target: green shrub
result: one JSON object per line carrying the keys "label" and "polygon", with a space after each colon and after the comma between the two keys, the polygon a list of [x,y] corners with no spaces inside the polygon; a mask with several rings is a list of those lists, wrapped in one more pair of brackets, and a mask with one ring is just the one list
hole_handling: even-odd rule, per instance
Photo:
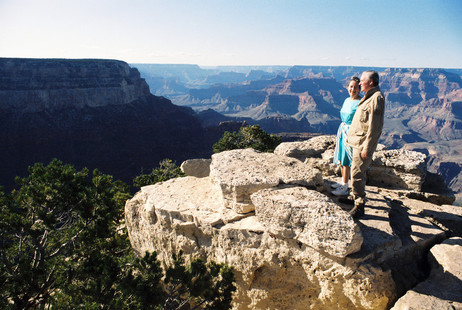
{"label": "green shrub", "polygon": [[166,181],[173,178],[180,177],[185,175],[181,170],[171,159],[165,159],[159,163],[159,167],[154,169],[148,174],[142,174],[134,178],[133,182],[134,186],[141,188],[142,187],[148,185],[154,184],[159,182]]}
{"label": "green shrub", "polygon": [[272,152],[281,142],[281,137],[275,136],[273,134],[269,134],[262,130],[259,125],[250,125],[239,128],[241,129],[237,132],[225,132],[222,138],[218,142],[213,145],[213,151],[217,153],[228,150],[248,148],[252,148],[259,151],[266,152]]}

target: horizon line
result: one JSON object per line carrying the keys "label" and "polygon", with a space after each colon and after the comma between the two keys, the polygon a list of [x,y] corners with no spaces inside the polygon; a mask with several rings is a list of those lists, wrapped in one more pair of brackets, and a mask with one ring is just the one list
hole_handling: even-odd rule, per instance
{"label": "horizon line", "polygon": [[207,65],[196,63],[170,62],[166,63],[160,62],[138,62],[140,61],[133,62],[115,58],[95,58],[91,57],[85,58],[75,57],[71,58],[61,57],[9,57],[0,56],[0,59],[7,59],[50,60],[96,60],[119,61],[134,65],[173,65],[196,66],[203,68],[233,67],[288,67],[286,68],[295,67],[348,67],[371,68],[377,68],[384,69],[391,68],[414,69],[451,69],[462,70],[462,67],[423,66],[387,66],[365,65],[349,65],[341,64],[343,65],[310,64],[295,64],[291,65],[285,64],[229,64]]}

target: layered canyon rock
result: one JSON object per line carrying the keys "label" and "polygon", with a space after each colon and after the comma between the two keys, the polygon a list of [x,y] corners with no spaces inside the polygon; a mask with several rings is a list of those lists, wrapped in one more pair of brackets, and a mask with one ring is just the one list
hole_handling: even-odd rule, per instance
{"label": "layered canyon rock", "polygon": [[[125,206],[126,223],[132,245],[136,252],[156,251],[165,267],[170,264],[172,255],[182,250],[187,258],[197,257],[231,265],[235,268],[237,290],[233,299],[234,309],[389,309],[399,297],[428,276],[426,251],[457,231],[454,219],[461,216],[454,213],[452,221],[436,211],[452,212],[450,208],[408,198],[411,190],[367,185],[366,216],[354,221],[347,212],[351,206],[342,204],[327,188],[336,175],[323,175],[323,187],[297,183],[291,185],[281,182],[283,173],[286,179],[299,180],[302,168],[288,169],[282,173],[279,166],[285,167],[306,165],[307,181],[320,174],[319,170],[294,158],[279,155],[260,153],[250,150],[233,150],[212,156],[211,176],[202,178],[184,177],[144,187]],[[244,201],[248,212],[234,206]],[[420,204],[426,204],[425,208],[417,209]],[[306,158],[315,161],[324,159],[320,158]]]}
{"label": "layered canyon rock", "polygon": [[[242,75],[256,69],[252,67],[222,67],[211,70],[185,67],[161,65],[156,68],[151,66],[147,76],[160,76],[172,82],[180,81],[183,90],[171,93],[170,83],[159,86],[152,84],[160,94],[166,93],[175,103],[192,107],[199,110],[213,109],[233,118],[246,117],[249,123],[254,122],[260,124],[265,130],[273,133],[306,131],[334,135],[340,122],[339,115],[339,108],[348,95],[344,86],[351,76],[359,76],[366,68],[362,67],[308,66],[283,67],[279,66],[259,67],[260,71],[265,71],[267,76],[261,75],[259,80],[246,80],[241,83],[230,84],[231,80],[226,80],[226,74],[222,74],[221,84],[211,85],[204,83],[208,75],[215,75],[219,72],[238,72]],[[448,186],[457,193],[458,203],[462,202],[460,141],[462,136],[461,126],[462,78],[460,69],[414,68],[386,68],[374,67],[369,69],[378,71],[380,76],[380,86],[386,97],[386,107],[384,127],[381,142],[389,149],[406,148],[411,149],[428,150],[429,171],[443,175]],[[205,123],[209,123],[211,119],[204,115],[202,119]],[[293,121],[280,121],[281,117],[293,118]],[[272,124],[263,126],[267,117]],[[443,142],[446,146],[440,147]],[[201,90],[196,86],[201,85]]]}
{"label": "layered canyon rock", "polygon": [[55,157],[80,169],[84,167],[95,168],[130,183],[135,176],[145,171],[149,171],[165,158],[180,161],[190,158],[209,156],[211,152],[211,143],[195,114],[190,108],[175,106],[167,99],[151,95],[148,86],[137,70],[122,61],[110,60],[21,59],[0,58],[0,160],[3,164],[0,168],[0,185],[12,188],[15,176],[25,176],[29,165],[39,162],[46,164]]}
{"label": "layered canyon rock", "polygon": [[[391,109],[390,118],[403,119],[407,119],[406,125],[413,133],[414,140],[418,136],[427,141],[436,140],[434,141],[459,139],[462,137],[461,124],[461,116],[458,108],[462,99],[462,80],[460,75],[452,73],[442,69],[402,69],[390,68],[381,72],[381,88],[385,90],[386,95],[386,99]],[[419,142],[417,141],[409,140],[406,142]]]}
{"label": "layered canyon rock", "polygon": [[120,105],[127,104],[144,96],[150,95],[149,88],[136,69],[130,68],[125,62],[112,60],[69,60],[47,59],[15,59],[1,58],[0,63],[0,71],[2,76],[0,94],[0,98],[2,102],[1,108],[3,112],[8,111],[26,113],[35,113],[47,110],[55,110],[67,108],[101,107],[111,105]]}

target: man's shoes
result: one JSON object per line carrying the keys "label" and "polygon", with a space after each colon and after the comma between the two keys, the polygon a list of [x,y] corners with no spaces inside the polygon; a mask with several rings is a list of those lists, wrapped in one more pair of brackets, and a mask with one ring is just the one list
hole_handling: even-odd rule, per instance
{"label": "man's shoes", "polygon": [[340,197],[338,200],[339,203],[350,205],[354,205],[354,200],[348,197]]}
{"label": "man's shoes", "polygon": [[347,196],[349,193],[348,188],[348,184],[344,184],[344,185],[339,186],[336,190],[332,191],[332,194],[338,196]]}
{"label": "man's shoes", "polygon": [[364,216],[365,211],[364,210],[364,204],[356,204],[353,209],[349,211],[349,213],[352,217],[356,219],[360,217]]}

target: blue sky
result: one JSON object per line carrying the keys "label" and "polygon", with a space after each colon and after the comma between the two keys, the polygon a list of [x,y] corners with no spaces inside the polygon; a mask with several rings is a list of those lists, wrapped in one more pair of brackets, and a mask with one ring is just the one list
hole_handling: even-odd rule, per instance
{"label": "blue sky", "polygon": [[0,57],[57,58],[93,58],[118,59],[131,63],[174,63],[197,64],[204,66],[223,65],[348,65],[394,67],[427,67],[462,68],[462,0],[317,0],[167,0],[163,1],[149,0],[0,0]]}

